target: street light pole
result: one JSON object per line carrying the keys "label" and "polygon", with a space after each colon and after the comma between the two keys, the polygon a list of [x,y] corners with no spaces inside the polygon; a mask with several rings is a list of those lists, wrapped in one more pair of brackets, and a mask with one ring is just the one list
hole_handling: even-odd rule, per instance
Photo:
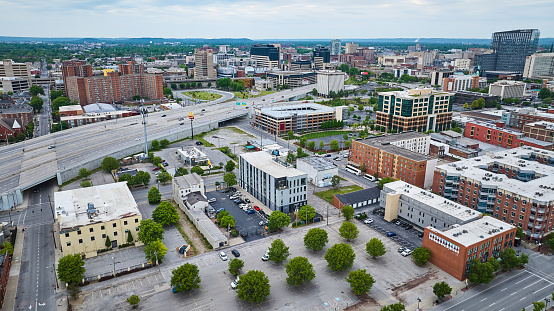
{"label": "street light pole", "polygon": [[113,264],[113,274],[114,278],[116,275],[115,262],[115,258],[116,257],[112,256]]}

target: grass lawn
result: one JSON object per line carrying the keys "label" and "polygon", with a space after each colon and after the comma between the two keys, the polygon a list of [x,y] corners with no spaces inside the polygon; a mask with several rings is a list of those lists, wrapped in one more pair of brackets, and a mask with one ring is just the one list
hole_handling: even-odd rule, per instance
{"label": "grass lawn", "polygon": [[250,92],[246,91],[244,92],[233,92],[238,98],[243,99],[253,98],[262,96],[270,94],[275,93],[275,91],[265,91],[259,92],[259,95],[251,95]]}
{"label": "grass lawn", "polygon": [[346,134],[354,132],[352,131],[326,131],[322,132],[310,133],[302,135],[301,138],[311,139],[325,137]]}
{"label": "grass lawn", "polygon": [[195,99],[206,100],[214,100],[218,99],[223,96],[222,95],[214,93],[199,91],[192,91],[188,92],[183,92],[184,95]]}
{"label": "grass lawn", "polygon": [[335,194],[344,194],[364,189],[361,187],[356,185],[352,185],[352,186],[345,187],[337,189],[333,189],[325,191],[320,192],[316,192],[315,195],[323,199],[331,204],[333,204],[333,199]]}
{"label": "grass lawn", "polygon": [[194,138],[203,143],[205,147],[215,147],[215,145],[203,139],[205,138],[202,138],[210,132],[205,132],[194,136]]}

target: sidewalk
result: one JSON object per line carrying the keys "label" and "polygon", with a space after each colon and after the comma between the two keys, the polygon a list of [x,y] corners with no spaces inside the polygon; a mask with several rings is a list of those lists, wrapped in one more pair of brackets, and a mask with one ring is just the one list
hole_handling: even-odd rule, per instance
{"label": "sidewalk", "polygon": [[17,226],[17,236],[14,248],[8,282],[3,305],[2,310],[14,310],[15,304],[15,300],[17,293],[18,284],[20,271],[21,267],[21,261],[23,249],[24,231],[23,232],[24,226]]}

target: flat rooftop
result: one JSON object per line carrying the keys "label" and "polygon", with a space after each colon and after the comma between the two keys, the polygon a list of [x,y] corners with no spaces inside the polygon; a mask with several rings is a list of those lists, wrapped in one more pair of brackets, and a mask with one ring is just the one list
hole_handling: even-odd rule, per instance
{"label": "flat rooftop", "polygon": [[543,126],[547,129],[550,130],[554,130],[554,122],[541,121],[537,121],[539,122],[528,123],[524,126],[532,126],[530,127],[539,126]]}
{"label": "flat rooftop", "polygon": [[[57,215],[61,215],[60,230],[69,229],[97,223],[106,222],[127,217],[141,215],[137,205],[128,187],[126,182],[114,183],[54,193],[54,197],[55,211]],[[92,203],[97,212],[89,217],[88,209],[89,203]]]}
{"label": "flat rooftop", "polygon": [[275,118],[281,118],[290,117],[294,114],[301,116],[316,113],[329,113],[334,112],[334,108],[326,106],[313,103],[304,103],[302,104],[290,105],[273,107],[261,108],[258,110],[262,113],[271,116]]}
{"label": "flat rooftop", "polygon": [[[435,170],[442,170],[446,171],[448,175],[458,175],[463,177],[472,179],[479,182],[482,187],[494,187],[507,191],[541,202],[554,202],[554,151],[545,150],[526,146],[508,150],[492,153],[469,159],[465,159],[453,163],[436,166]],[[540,177],[526,182],[515,179],[508,178],[504,173],[498,173],[484,170],[495,163],[504,167],[509,166],[513,168],[518,168],[522,171],[529,172],[533,171]],[[547,160],[551,161],[552,165],[542,164],[534,160],[529,160],[532,156],[545,158]]]}
{"label": "flat rooftop", "polygon": [[[276,157],[273,156],[263,151],[257,151],[259,152],[254,152],[239,154],[239,156],[253,166],[262,171],[276,178],[287,177],[294,177],[303,175],[307,176],[307,174],[297,169],[281,160],[275,161]],[[279,163],[284,163],[289,166],[286,166]]]}
{"label": "flat rooftop", "polygon": [[467,124],[472,123],[476,125],[482,126],[488,128],[497,130],[510,134],[514,135],[517,137],[525,136],[522,132],[510,129],[505,127],[501,127],[497,126],[493,123],[480,121],[475,120],[467,123],[466,124],[466,126],[471,126]]}
{"label": "flat rooftop", "polygon": [[[444,198],[431,192],[399,180],[394,182],[388,183],[383,186],[397,194],[402,194],[403,199],[408,198],[421,202],[439,211],[449,215],[464,222],[474,218],[480,213],[465,206]],[[391,191],[386,193],[392,193]]]}
{"label": "flat rooftop", "polygon": [[398,98],[407,98],[411,99],[420,97],[421,96],[425,96],[427,97],[433,95],[437,95],[452,96],[455,94],[441,91],[435,91],[434,89],[428,88],[422,88],[424,89],[417,88],[419,89],[413,89],[401,91],[379,92],[379,95],[392,95]]}
{"label": "flat rooftop", "polygon": [[[389,153],[395,154],[415,161],[423,161],[433,159],[432,157],[406,149],[391,144],[386,138],[388,136],[377,136],[360,140],[356,140],[357,142],[377,148]],[[383,141],[383,137],[385,140]]]}
{"label": "flat rooftop", "polygon": [[430,135],[419,132],[413,131],[408,131],[406,132],[383,135],[379,136],[381,142],[385,143],[387,142],[392,143],[394,142],[406,140],[419,138],[423,138],[430,137],[428,136]]}
{"label": "flat rooftop", "polygon": [[489,216],[485,216],[481,218],[462,225],[455,226],[441,231],[441,230],[431,227],[426,227],[432,232],[439,233],[444,236],[446,236],[459,244],[468,247],[496,235],[502,235],[516,227],[514,226],[502,221]]}
{"label": "flat rooftop", "polygon": [[319,171],[333,169],[338,167],[331,161],[330,161],[323,157],[311,156],[309,157],[303,158],[299,158],[298,161],[302,161],[308,163],[308,164],[313,166],[315,169]]}

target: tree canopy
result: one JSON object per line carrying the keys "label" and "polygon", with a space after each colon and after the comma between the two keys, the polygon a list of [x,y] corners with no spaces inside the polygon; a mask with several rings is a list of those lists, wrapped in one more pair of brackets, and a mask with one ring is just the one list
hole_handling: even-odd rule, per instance
{"label": "tree canopy", "polygon": [[250,270],[245,274],[240,276],[240,278],[237,284],[237,292],[238,296],[241,300],[246,301],[253,303],[258,303],[266,300],[266,296],[270,295],[270,290],[271,286],[269,283],[269,279],[262,271],[254,270]]}
{"label": "tree canopy", "polygon": [[286,272],[288,276],[286,280],[289,285],[298,286],[304,283],[308,283],[315,278],[315,272],[312,265],[306,257],[295,257],[290,260],[286,265]]}
{"label": "tree canopy", "polygon": [[278,211],[273,211],[269,217],[268,220],[268,226],[270,231],[274,231],[278,229],[283,227],[287,227],[290,223],[291,222],[290,217],[286,214],[282,212]]}
{"label": "tree canopy", "polygon": [[340,236],[348,240],[349,241],[357,238],[359,233],[359,231],[356,225],[350,222],[347,221],[343,223],[339,229],[339,232]]}
{"label": "tree canopy", "polygon": [[153,262],[157,259],[159,264],[160,263],[162,262],[166,255],[168,250],[161,240],[151,241],[148,245],[145,246],[143,250],[144,250],[146,260]]}
{"label": "tree canopy", "polygon": [[180,218],[179,214],[175,208],[171,203],[167,202],[161,202],[155,209],[152,213],[152,219],[157,223],[163,226],[173,224],[178,222]]}
{"label": "tree canopy", "polygon": [[303,205],[298,212],[298,216],[302,219],[301,220],[306,222],[310,221],[316,216],[316,212],[314,208],[309,205]]}
{"label": "tree canopy", "polygon": [[84,265],[85,263],[80,254],[74,254],[65,256],[59,259],[57,269],[58,279],[63,282],[67,283],[71,285],[75,285],[81,283],[84,277],[85,270]]}
{"label": "tree canopy", "polygon": [[334,245],[328,249],[324,257],[328,263],[329,268],[334,271],[343,271],[352,267],[355,257],[356,256],[351,246],[347,244],[343,243],[339,243]]}
{"label": "tree canopy", "polygon": [[148,192],[148,202],[151,204],[155,204],[160,202],[161,200],[161,195],[159,191],[156,187],[151,187],[149,191]]}
{"label": "tree canopy", "polygon": [[419,248],[415,248],[412,254],[412,258],[415,263],[420,266],[424,265],[430,258],[431,253],[430,249],[429,249],[425,247],[417,247]]}
{"label": "tree canopy", "polygon": [[434,284],[433,289],[433,293],[440,299],[441,299],[450,294],[451,294],[452,290],[452,288],[444,281],[440,282],[438,282]]}
{"label": "tree canopy", "polygon": [[236,275],[238,275],[240,271],[244,266],[244,262],[241,260],[237,258],[234,258],[230,260],[228,266],[228,270],[231,274]]}
{"label": "tree canopy", "polygon": [[162,226],[151,219],[141,220],[139,227],[138,235],[138,239],[142,242],[147,245],[152,242],[158,240],[163,240],[164,230]]}
{"label": "tree canopy", "polygon": [[350,271],[349,275],[344,279],[349,283],[352,290],[355,295],[360,295],[369,292],[375,282],[372,276],[368,272],[367,274],[365,269],[358,269],[354,271]]}
{"label": "tree canopy", "polygon": [[322,250],[324,246],[328,243],[328,236],[327,232],[323,229],[317,228],[313,228],[308,231],[304,237],[304,244],[307,249],[310,249],[316,251]]}
{"label": "tree canopy", "polygon": [[468,280],[473,283],[480,284],[487,284],[494,279],[494,267],[488,262],[482,263],[477,260],[472,260],[470,266],[468,276]]}
{"label": "tree canopy", "polygon": [[377,238],[373,238],[367,243],[366,244],[366,251],[371,257],[375,259],[376,258],[382,256],[386,253],[386,248],[383,242]]}
{"label": "tree canopy", "polygon": [[349,220],[353,218],[354,214],[354,208],[350,205],[346,205],[341,208],[341,212],[343,216],[347,220]]}
{"label": "tree canopy", "polygon": [[197,266],[189,263],[186,263],[181,266],[173,270],[171,280],[171,286],[175,288],[175,291],[179,292],[183,292],[194,289],[199,288],[200,286],[201,279],[199,275],[199,270]]}
{"label": "tree canopy", "polygon": [[268,251],[269,259],[270,260],[279,263],[283,262],[290,255],[289,248],[290,247],[287,247],[282,239],[275,239],[271,244]]}
{"label": "tree canopy", "polygon": [[113,170],[117,169],[120,167],[119,163],[115,158],[111,157],[107,157],[105,158],[104,158],[101,164],[101,168],[105,171],[109,173],[110,172]]}

